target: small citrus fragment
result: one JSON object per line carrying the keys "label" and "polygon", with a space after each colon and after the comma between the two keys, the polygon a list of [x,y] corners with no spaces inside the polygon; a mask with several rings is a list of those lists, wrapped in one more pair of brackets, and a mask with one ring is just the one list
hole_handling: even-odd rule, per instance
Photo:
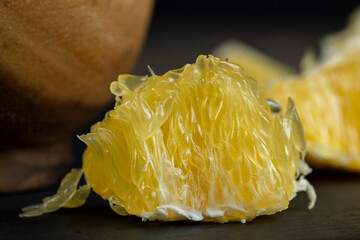
{"label": "small citrus fragment", "polygon": [[44,198],[42,204],[37,204],[25,207],[19,217],[26,217],[37,216],[41,215],[45,213],[54,212],[62,207],[69,208],[73,208],[78,207],[84,204],[90,192],[90,187],[87,183],[79,188],[77,188],[81,177],[83,173],[81,169],[71,169],[73,170],[64,177],[56,194],[52,196]]}

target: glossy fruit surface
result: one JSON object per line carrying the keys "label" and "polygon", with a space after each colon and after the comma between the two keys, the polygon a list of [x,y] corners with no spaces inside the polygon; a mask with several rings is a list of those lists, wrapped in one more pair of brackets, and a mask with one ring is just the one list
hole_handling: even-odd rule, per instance
{"label": "glossy fruit surface", "polygon": [[130,214],[140,216],[144,220],[159,220],[170,221],[187,219],[222,222],[231,221],[248,221],[259,215],[267,215],[286,209],[291,199],[295,197],[297,190],[307,190],[314,195],[312,188],[301,174],[309,174],[309,169],[303,160],[305,145],[301,124],[292,101],[284,117],[271,113],[270,108],[256,82],[247,75],[242,67],[211,56],[199,56],[194,64],[187,64],[183,68],[171,71],[161,76],[140,77],[131,75],[121,75],[118,81],[111,84],[111,91],[116,95],[117,103],[114,109],[107,113],[103,121],[93,125],[89,134],[80,137],[88,146],[83,158],[83,169],[87,180],[95,192],[109,201],[113,210],[122,215]]}
{"label": "glossy fruit surface", "polygon": [[78,137],[88,145],[83,157],[83,171],[88,184],[77,189],[82,170],[74,170],[65,177],[57,193],[49,198],[45,198],[42,204],[26,207],[22,216],[35,216],[56,210],[61,207],[73,207],[82,205],[87,198],[89,186],[98,194],[109,201],[110,207],[120,215],[136,215],[145,220],[156,220],[169,221],[184,220],[221,222],[234,221],[247,222],[260,215],[268,215],[286,209],[298,191],[307,191],[311,201],[309,208],[314,206],[316,195],[312,185],[303,177],[312,171],[303,160],[305,147],[305,140],[301,124],[291,98],[284,118],[279,111],[279,106],[273,101],[266,101],[256,82],[245,73],[242,67],[211,56],[200,55],[194,64],[187,64],[183,68],[167,72],[161,76],[146,76],[120,75],[118,81],[111,84],[111,91],[116,97],[116,104],[113,110],[109,111],[103,120],[92,126],[90,133]]}

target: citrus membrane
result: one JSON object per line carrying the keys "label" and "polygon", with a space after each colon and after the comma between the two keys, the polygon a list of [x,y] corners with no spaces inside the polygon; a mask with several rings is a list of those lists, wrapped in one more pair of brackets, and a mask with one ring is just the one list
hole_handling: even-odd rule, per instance
{"label": "citrus membrane", "polygon": [[[146,76],[120,75],[118,81],[111,83],[111,92],[117,97],[114,109],[108,112],[103,120],[92,126],[90,133],[78,137],[88,145],[83,157],[83,170],[87,182],[97,194],[108,200],[111,208],[120,215],[136,215],[145,220],[156,220],[169,221],[184,220],[221,222],[234,221],[247,222],[260,215],[268,215],[286,209],[298,191],[307,191],[310,201],[309,208],[314,207],[316,196],[314,189],[304,176],[312,171],[304,161],[306,144],[302,126],[293,102],[289,100],[287,109],[283,116],[279,105],[272,101],[267,102],[262,91],[254,80],[239,66],[211,56],[200,55],[194,64],[187,64],[182,68],[170,71],[161,76]],[[41,205],[27,214],[40,208],[47,208]]]}
{"label": "citrus membrane", "polygon": [[72,169],[70,173],[69,173],[64,177],[56,194],[52,196],[44,198],[42,203],[33,205],[23,208],[23,213],[20,214],[20,217],[25,217],[38,216],[47,213],[56,211],[62,207],[69,208],[73,208],[78,207],[84,204],[90,192],[90,185],[86,184],[78,188],[79,181],[83,173],[82,169]]}

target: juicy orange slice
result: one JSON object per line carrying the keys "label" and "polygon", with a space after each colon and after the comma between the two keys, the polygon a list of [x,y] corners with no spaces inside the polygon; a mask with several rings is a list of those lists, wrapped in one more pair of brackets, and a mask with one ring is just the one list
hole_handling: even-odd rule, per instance
{"label": "juicy orange slice", "polygon": [[314,56],[308,55],[304,62],[310,63],[303,75],[280,83],[272,87],[266,91],[267,96],[276,100],[283,105],[285,105],[288,97],[293,98],[297,105],[304,127],[308,144],[308,155],[309,163],[317,167],[328,167],[345,169],[351,171],[360,171],[360,124],[358,120],[360,113],[360,80],[360,9],[357,9],[351,16],[347,27],[337,33],[330,34],[322,40],[320,59],[315,61]]}
{"label": "juicy orange slice", "polygon": [[335,64],[327,64],[302,76],[295,80],[291,80],[277,84],[266,91],[267,96],[277,101],[282,105],[286,104],[287,97],[292,97],[297,104],[298,111],[304,126],[308,146],[309,162],[315,166],[322,167],[330,167],[341,168],[353,171],[360,171],[360,124],[359,120],[360,112],[360,57],[359,52],[350,54],[343,58]]}
{"label": "juicy orange slice", "polygon": [[200,56],[194,64],[169,72],[162,76],[140,77],[129,75],[123,75],[111,85],[111,90],[117,97],[117,107],[109,112],[103,121],[93,126],[90,133],[80,137],[88,146],[84,156],[83,168],[87,179],[96,193],[109,200],[113,209],[121,214],[131,214],[140,216],[145,220],[180,220],[184,219],[212,221],[248,221],[259,215],[270,214],[285,209],[302,184],[309,186],[304,178],[296,180],[301,172],[305,173],[301,168],[304,145],[303,134],[294,106],[290,105],[285,118],[271,114],[270,109],[261,91],[254,80],[247,76],[241,67],[213,57]]}
{"label": "juicy orange slice", "polygon": [[108,200],[112,209],[120,215],[136,215],[145,220],[159,220],[168,221],[183,220],[224,222],[229,221],[249,221],[260,215],[268,215],[286,209],[298,191],[307,191],[311,200],[310,208],[314,206],[316,196],[313,188],[303,176],[311,171],[304,161],[305,140],[301,124],[294,105],[290,99],[288,109],[283,118],[275,102],[269,101],[274,113],[272,113],[263,93],[254,80],[247,75],[242,67],[211,56],[199,56],[194,64],[187,64],[183,68],[171,71],[161,76],[140,77],[131,75],[121,75],[117,82],[111,83],[111,92],[116,95],[116,106],[108,113],[102,121],[92,126],[91,132],[79,138],[88,145],[83,157],[83,171],[88,182],[96,193]]}

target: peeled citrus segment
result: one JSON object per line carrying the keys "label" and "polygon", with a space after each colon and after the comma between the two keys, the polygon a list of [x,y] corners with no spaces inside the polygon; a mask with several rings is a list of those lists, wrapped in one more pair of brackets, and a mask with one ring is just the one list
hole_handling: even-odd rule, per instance
{"label": "peeled citrus segment", "polygon": [[249,74],[258,82],[260,86],[269,85],[286,76],[293,74],[296,71],[289,66],[288,66],[268,56],[256,49],[242,42],[233,40],[230,40],[223,43],[216,47],[214,51],[214,55],[223,59],[227,59],[231,62],[235,63],[244,67]]}
{"label": "peeled citrus segment", "polygon": [[[163,76],[140,77],[129,75],[120,75],[118,81],[111,84],[111,90],[116,97],[117,102],[113,110],[109,111],[104,119],[91,127],[91,133],[78,137],[88,145],[83,157],[83,169],[87,180],[95,192],[109,201],[111,208],[120,215],[136,215],[145,220],[159,220],[168,221],[183,220],[224,222],[229,221],[249,221],[260,215],[269,215],[287,208],[290,200],[295,197],[297,191],[308,191],[311,200],[310,207],[314,205],[316,197],[315,191],[303,176],[311,171],[303,160],[305,145],[304,134],[292,100],[283,118],[279,112],[272,114],[262,91],[254,80],[246,74],[242,67],[211,56],[207,57],[200,55],[194,64],[187,64],[183,68],[167,72]],[[272,102],[272,109],[276,112],[276,103]]]}
{"label": "peeled citrus segment", "polygon": [[81,177],[83,173],[82,169],[72,169],[72,171],[66,175],[62,181],[58,190],[56,194],[52,196],[44,198],[42,203],[33,205],[23,208],[23,213],[20,214],[20,217],[29,217],[42,215],[42,214],[56,211],[62,207],[71,208],[78,207],[84,204],[90,192],[90,186],[87,184],[77,188]]}
{"label": "peeled citrus segment", "polygon": [[286,102],[289,95],[296,103],[304,128],[308,145],[309,162],[315,166],[341,168],[353,171],[360,171],[360,123],[359,119],[360,113],[360,58],[351,54],[334,64],[330,65],[325,65],[318,69],[299,77],[298,79],[282,82],[266,90],[266,96],[277,101],[283,107]]}

